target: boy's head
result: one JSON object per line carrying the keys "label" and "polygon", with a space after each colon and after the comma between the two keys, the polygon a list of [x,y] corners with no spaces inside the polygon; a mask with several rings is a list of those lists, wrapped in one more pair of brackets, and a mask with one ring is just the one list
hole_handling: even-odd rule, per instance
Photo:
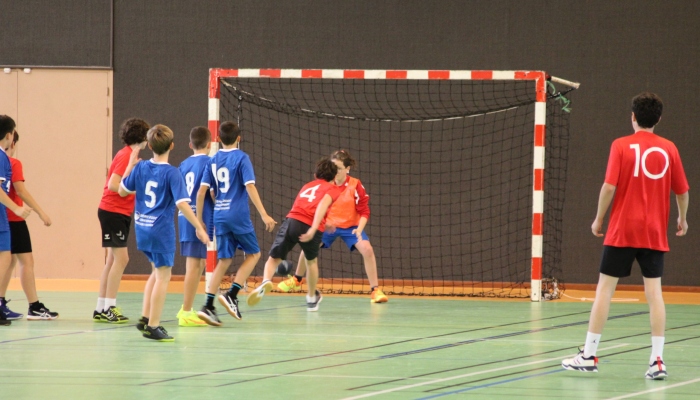
{"label": "boy's head", "polygon": [[663,102],[659,96],[650,92],[643,92],[632,99],[632,111],[640,128],[652,128],[659,122],[663,109]]}
{"label": "boy's head", "polygon": [[211,133],[208,128],[200,126],[192,129],[189,136],[192,149],[197,150],[205,149],[211,141]]}
{"label": "boy's head", "polygon": [[174,135],[171,129],[164,125],[159,124],[154,126],[147,131],[147,137],[148,145],[155,154],[161,155],[167,152],[172,148]]}
{"label": "boy's head", "polygon": [[356,161],[352,158],[350,154],[347,150],[342,150],[342,149],[334,152],[331,156],[331,160],[337,160],[342,162],[345,167],[346,168],[351,167],[355,167],[356,163]]}
{"label": "boy's head", "polygon": [[226,121],[220,125],[219,132],[219,136],[221,143],[228,146],[233,145],[236,141],[240,137],[241,133],[239,126],[235,123],[230,121]]}
{"label": "boy's head", "polygon": [[142,119],[136,118],[130,118],[123,122],[120,128],[119,134],[121,139],[127,146],[140,143],[146,140],[147,131],[149,131],[150,125]]}
{"label": "boy's head", "polygon": [[3,140],[8,134],[12,134],[16,128],[16,124],[14,120],[10,117],[6,115],[0,115],[0,140]]}
{"label": "boy's head", "polygon": [[336,164],[327,157],[322,157],[316,164],[316,168],[315,177],[318,179],[322,179],[328,182],[334,179],[338,171]]}

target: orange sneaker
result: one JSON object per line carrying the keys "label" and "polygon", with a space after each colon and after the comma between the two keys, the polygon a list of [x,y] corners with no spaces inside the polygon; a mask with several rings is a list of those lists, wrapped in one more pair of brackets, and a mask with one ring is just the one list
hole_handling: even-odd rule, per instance
{"label": "orange sneaker", "polygon": [[292,291],[300,291],[302,287],[302,283],[301,282],[297,282],[296,278],[293,276],[291,276],[287,279],[286,279],[278,284],[277,287],[278,290],[286,293]]}
{"label": "orange sneaker", "polygon": [[382,290],[377,287],[372,291],[371,296],[371,303],[383,303],[388,302],[388,298],[382,291]]}

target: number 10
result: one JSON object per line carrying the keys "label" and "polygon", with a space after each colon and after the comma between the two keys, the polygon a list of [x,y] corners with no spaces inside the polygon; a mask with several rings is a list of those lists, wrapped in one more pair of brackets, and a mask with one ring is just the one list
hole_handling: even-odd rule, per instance
{"label": "number 10", "polygon": [[[662,178],[665,174],[669,166],[669,159],[668,155],[664,149],[657,147],[652,147],[646,150],[645,150],[641,157],[641,166],[645,175],[649,178],[654,180]],[[653,152],[657,152],[661,153],[664,157],[666,162],[662,172],[658,174],[652,174],[647,170],[646,163],[646,159],[648,155]],[[640,159],[640,144],[630,144],[630,148],[634,150],[636,158],[635,161],[634,177],[639,177]]]}

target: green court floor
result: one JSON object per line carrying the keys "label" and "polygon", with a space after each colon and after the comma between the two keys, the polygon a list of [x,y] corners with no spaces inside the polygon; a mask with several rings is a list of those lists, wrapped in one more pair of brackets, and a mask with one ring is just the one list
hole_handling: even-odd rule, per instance
{"label": "green court floor", "polygon": [[[57,321],[41,322],[15,321],[11,327],[0,327],[0,399],[202,399],[225,398],[289,399],[431,399],[435,398],[506,399],[700,399],[700,314],[694,305],[669,305],[665,353],[669,374],[668,381],[648,381],[643,378],[648,360],[650,339],[646,304],[614,304],[599,350],[599,374],[562,371],[559,360],[575,353],[584,340],[590,303],[450,300],[411,298],[391,298],[388,304],[372,305],[366,297],[325,296],[318,313],[307,313],[303,296],[267,296],[255,309],[242,305],[243,321],[237,321],[224,314],[224,327],[178,328],[174,317],[181,303],[181,295],[169,294],[164,325],[177,340],[172,344],[144,340],[133,324],[113,325],[94,323],[90,319],[95,300],[95,293],[44,292],[41,300],[62,315]],[[134,321],[139,317],[141,295],[133,292],[119,295],[119,304]],[[20,312],[27,309],[21,292],[10,292],[10,306]]]}

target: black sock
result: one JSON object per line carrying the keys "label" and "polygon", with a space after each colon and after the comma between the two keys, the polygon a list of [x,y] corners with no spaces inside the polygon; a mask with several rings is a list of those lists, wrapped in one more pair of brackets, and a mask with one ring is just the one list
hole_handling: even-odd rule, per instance
{"label": "black sock", "polygon": [[373,286],[375,287],[371,287],[371,292],[372,292],[379,287],[377,286]]}
{"label": "black sock", "polygon": [[213,307],[213,303],[215,296],[215,294],[210,293],[206,293],[207,297],[205,306],[209,308]]}
{"label": "black sock", "polygon": [[0,297],[0,303],[1,305],[5,305],[6,303],[6,298],[4,297]]}
{"label": "black sock", "polygon": [[295,274],[294,277],[298,283],[301,283],[303,279],[303,277]]}
{"label": "black sock", "polygon": [[239,291],[242,287],[238,284],[234,282],[231,286],[228,292],[229,297],[233,298],[231,299],[236,299]]}

